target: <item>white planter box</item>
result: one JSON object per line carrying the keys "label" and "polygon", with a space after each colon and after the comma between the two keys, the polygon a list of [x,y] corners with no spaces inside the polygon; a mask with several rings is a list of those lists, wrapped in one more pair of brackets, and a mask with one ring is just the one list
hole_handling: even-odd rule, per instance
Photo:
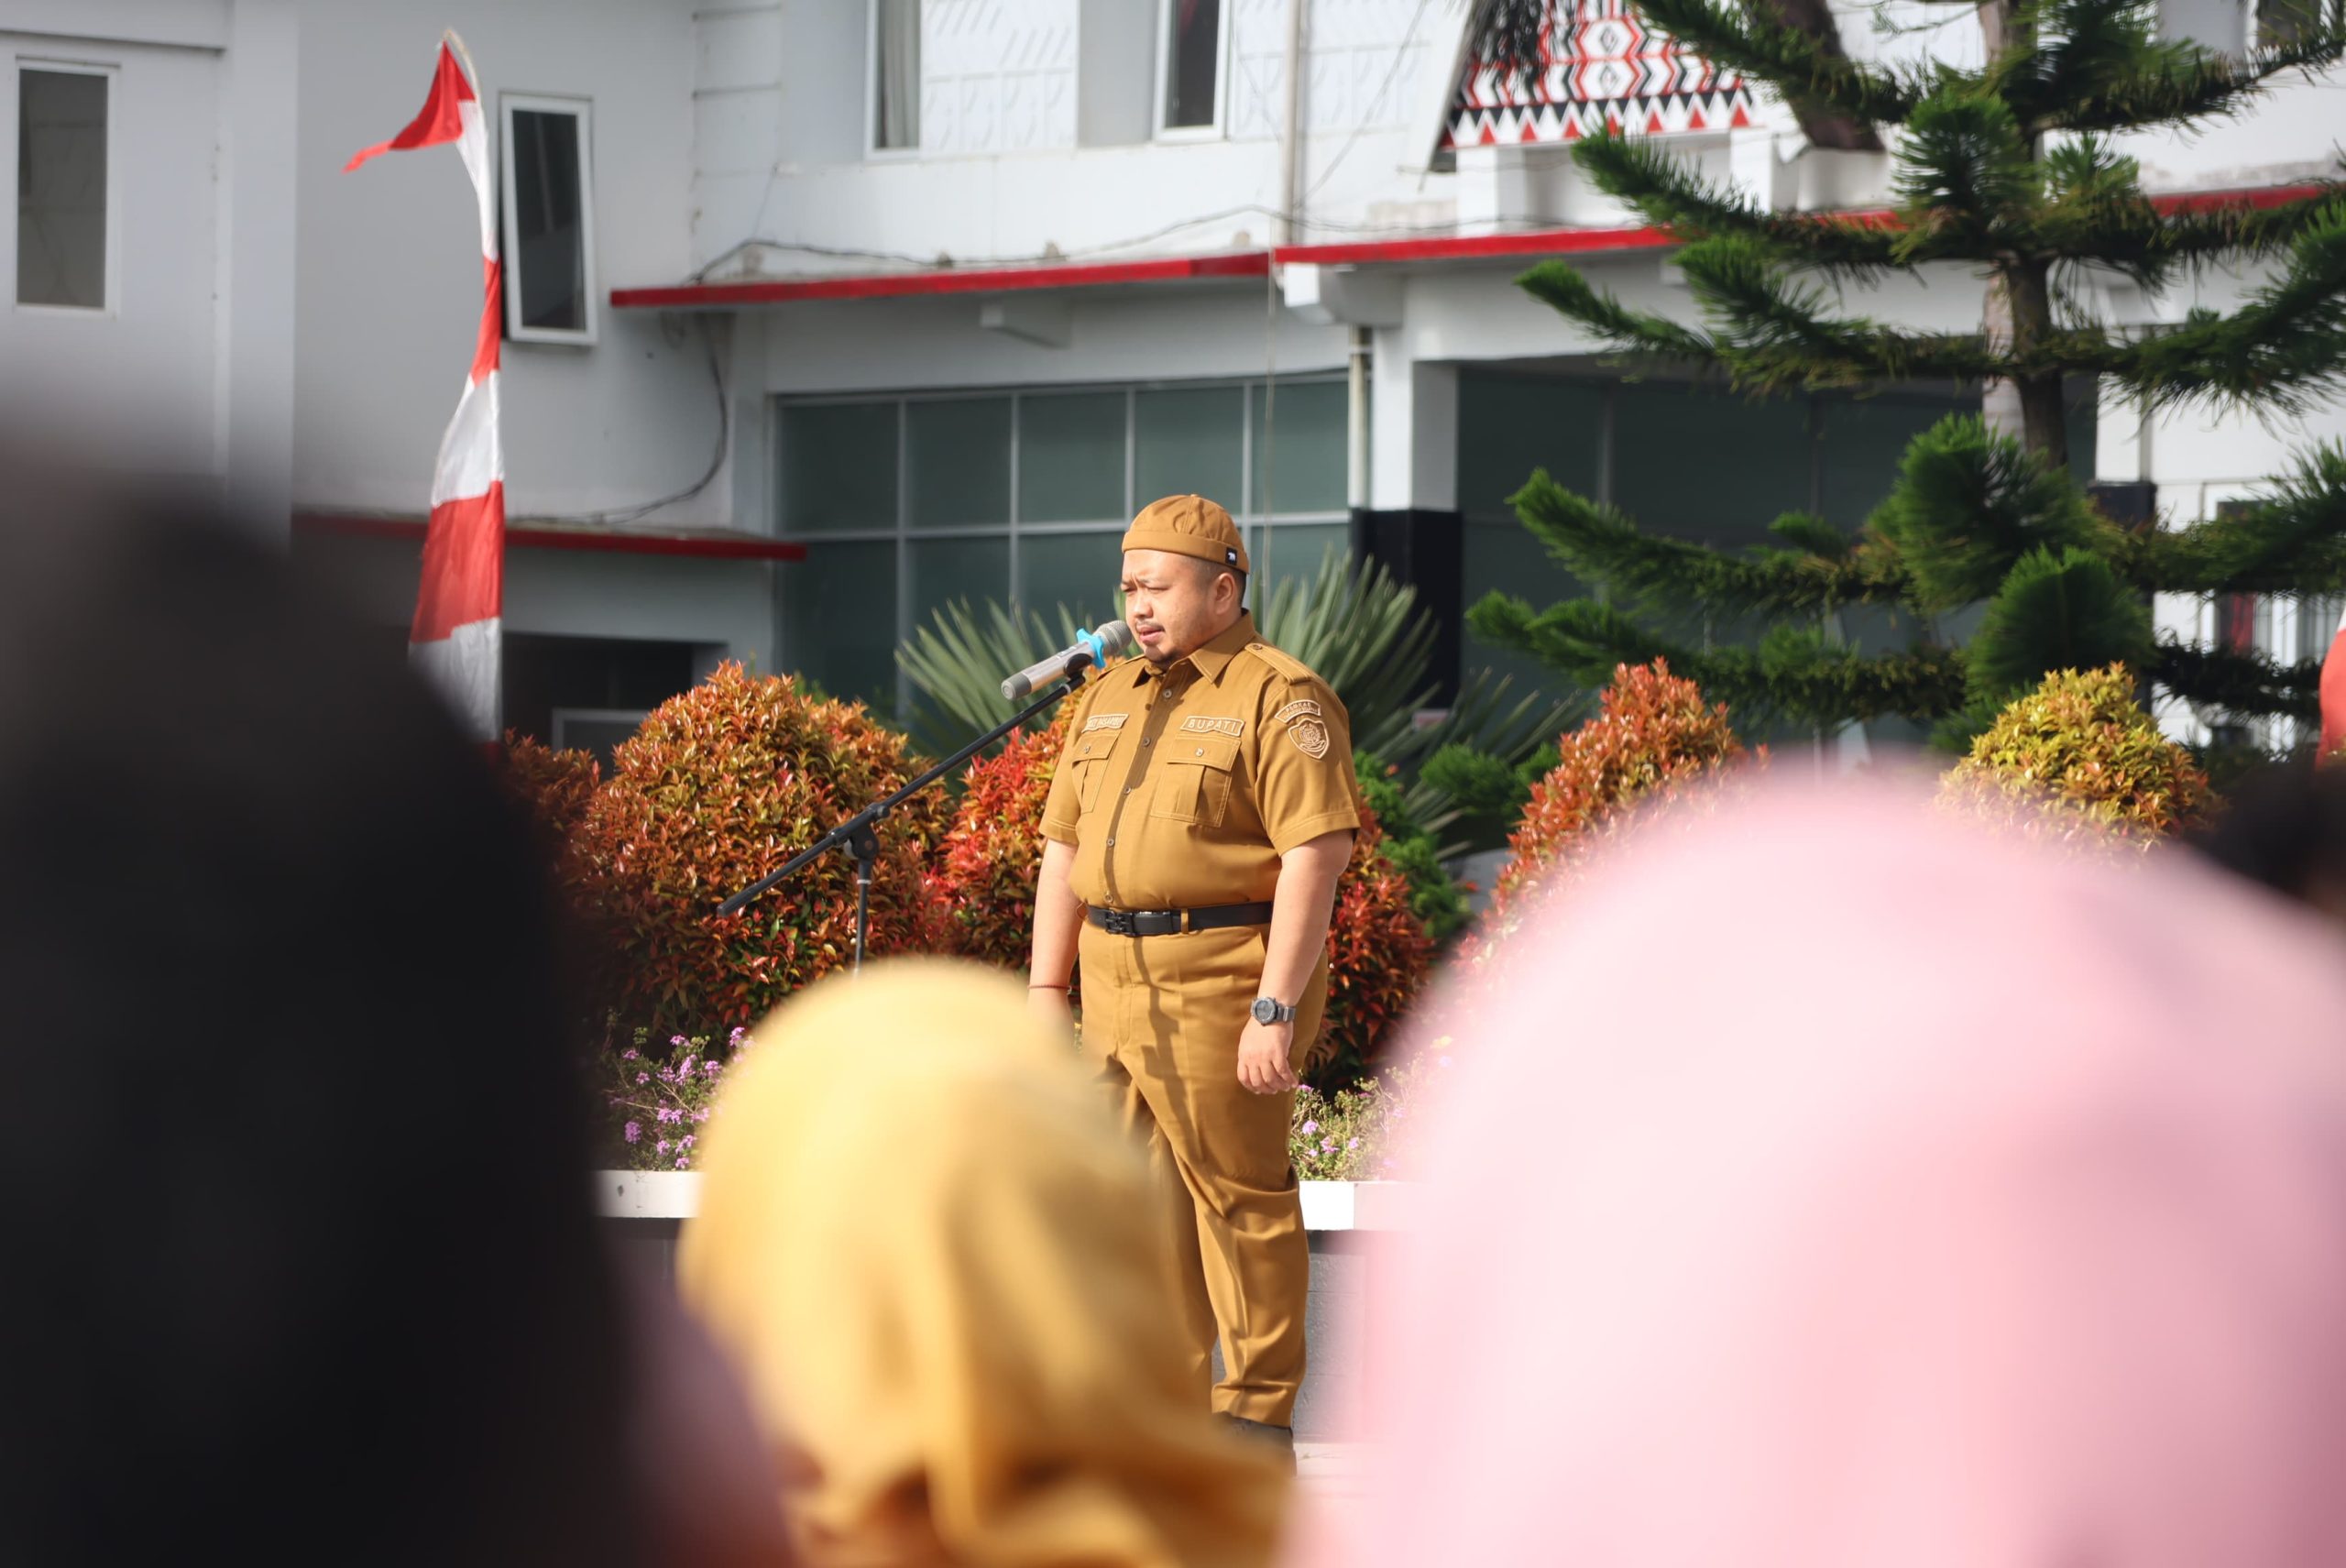
{"label": "white planter box", "polygon": [[[1300,1184],[1305,1229],[1315,1232],[1392,1231],[1413,1228],[1421,1196],[1416,1183],[1385,1182],[1305,1181]],[[696,1172],[604,1170],[595,1173],[597,1211],[606,1219],[682,1223],[696,1212],[702,1177]]]}

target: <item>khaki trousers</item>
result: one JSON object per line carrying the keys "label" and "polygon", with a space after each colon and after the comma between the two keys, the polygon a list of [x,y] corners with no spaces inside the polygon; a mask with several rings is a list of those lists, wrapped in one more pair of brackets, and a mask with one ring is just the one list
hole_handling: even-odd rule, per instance
{"label": "khaki trousers", "polygon": [[[1304,1372],[1309,1250],[1288,1142],[1294,1096],[1253,1094],[1236,1080],[1236,1049],[1262,975],[1266,930],[1244,927],[1145,938],[1116,937],[1086,924],[1080,943],[1083,1049],[1124,1126],[1147,1150],[1200,1391],[1218,1412],[1288,1426]],[[1323,958],[1299,1003],[1291,1059],[1299,1066],[1319,1029],[1325,1005],[1328,970]],[[1223,1354],[1224,1377],[1211,1387],[1210,1356],[1218,1335]]]}

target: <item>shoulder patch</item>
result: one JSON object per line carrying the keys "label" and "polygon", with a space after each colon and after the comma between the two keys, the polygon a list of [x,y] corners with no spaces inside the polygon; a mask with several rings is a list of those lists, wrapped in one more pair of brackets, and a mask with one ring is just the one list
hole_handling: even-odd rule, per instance
{"label": "shoulder patch", "polygon": [[1298,699],[1285,704],[1274,716],[1272,722],[1284,725],[1287,737],[1307,756],[1316,761],[1324,757],[1330,749],[1332,739],[1319,702],[1310,699]]}
{"label": "shoulder patch", "polygon": [[1249,644],[1243,652],[1253,655],[1278,674],[1292,682],[1317,681],[1317,675],[1299,660],[1275,646],[1259,641]]}

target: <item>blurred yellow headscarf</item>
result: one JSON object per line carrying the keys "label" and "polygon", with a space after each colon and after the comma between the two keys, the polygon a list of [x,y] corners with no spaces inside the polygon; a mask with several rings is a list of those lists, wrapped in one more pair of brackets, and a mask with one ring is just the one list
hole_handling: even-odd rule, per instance
{"label": "blurred yellow headscarf", "polygon": [[704,1191],[680,1246],[680,1288],[742,1372],[771,1443],[799,1547],[816,1565],[964,1563],[1152,1568],[1262,1564],[1272,1553],[1288,1483],[1272,1463],[1214,1424],[1186,1369],[1143,1161],[1112,1125],[1064,1044],[1028,1016],[1025,995],[1007,979],[969,967],[915,959],[818,984],[761,1026],[705,1137]]}

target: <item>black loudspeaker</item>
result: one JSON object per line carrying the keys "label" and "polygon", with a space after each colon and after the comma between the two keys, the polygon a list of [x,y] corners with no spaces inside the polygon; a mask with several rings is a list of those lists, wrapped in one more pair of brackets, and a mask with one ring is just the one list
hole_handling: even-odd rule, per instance
{"label": "black loudspeaker", "polygon": [[2157,526],[2156,487],[2153,482],[2091,483],[2086,488],[2088,497],[2110,521],[2129,532],[2142,532]]}
{"label": "black loudspeaker", "polygon": [[1354,509],[1350,515],[1351,544],[1354,558],[1380,564],[1398,582],[1415,588],[1419,605],[1433,617],[1436,630],[1431,670],[1436,682],[1435,705],[1447,705],[1456,695],[1460,675],[1463,630],[1463,516],[1458,511],[1425,509],[1378,510]]}

